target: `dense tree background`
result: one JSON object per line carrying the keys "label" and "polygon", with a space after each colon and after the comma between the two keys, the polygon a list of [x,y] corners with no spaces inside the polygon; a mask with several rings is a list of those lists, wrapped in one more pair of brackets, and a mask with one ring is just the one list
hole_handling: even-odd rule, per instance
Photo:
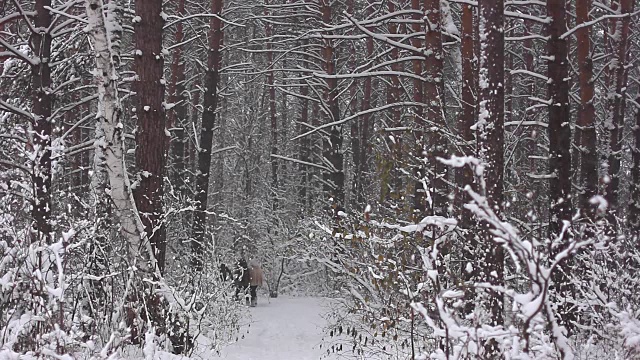
{"label": "dense tree background", "polygon": [[233,340],[242,311],[229,295],[231,284],[220,279],[219,264],[233,265],[239,257],[256,258],[264,264],[270,297],[289,292],[334,296],[342,301],[326,334],[334,349],[352,357],[521,359],[636,358],[640,355],[640,303],[637,274],[640,264],[640,112],[638,8],[635,0],[380,0],[76,0],[8,0],[0,2],[0,308],[0,356],[82,354],[101,357],[122,356],[127,347],[151,344],[190,355],[202,330],[217,349]]}

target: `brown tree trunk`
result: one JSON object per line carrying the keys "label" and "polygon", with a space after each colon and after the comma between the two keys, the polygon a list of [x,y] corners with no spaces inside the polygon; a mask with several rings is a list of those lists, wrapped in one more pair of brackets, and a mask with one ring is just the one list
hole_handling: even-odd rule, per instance
{"label": "brown tree trunk", "polygon": [[[485,174],[486,184],[486,197],[489,204],[499,216],[503,209],[504,132],[504,0],[499,0],[479,1],[479,30],[485,33],[480,34],[481,43],[480,64],[480,76],[485,86],[480,86],[478,109],[479,118],[477,131],[479,156],[486,164]],[[481,225],[482,247],[480,251],[483,260],[482,275],[478,278],[495,286],[502,286],[504,282],[504,256],[502,247],[494,243],[489,224],[484,221]],[[504,324],[504,309],[503,294],[496,291],[490,290],[489,309],[491,316],[490,325],[496,326]],[[488,358],[498,358],[499,351],[499,344],[493,340],[484,345]]]}
{"label": "brown tree trunk", "polygon": [[[309,187],[312,181],[312,172],[306,164],[300,164],[301,184],[300,193],[300,197],[302,205],[302,213],[306,214],[309,208],[309,198],[308,193]],[[300,89],[301,99],[300,129],[299,133],[306,132],[309,119],[309,102],[308,97],[309,93],[309,89],[306,84],[302,84]],[[300,157],[303,162],[311,162],[311,143],[310,136],[305,136],[300,139]],[[303,39],[303,53],[302,58],[303,62],[301,66],[303,67],[307,66],[308,59],[307,50],[308,41]]]}
{"label": "brown tree trunk", "polygon": [[164,271],[166,248],[166,234],[165,225],[162,220],[163,212],[163,180],[165,165],[166,124],[165,109],[163,103],[164,97],[162,39],[164,21],[162,15],[162,0],[136,0],[136,14],[141,20],[134,23],[134,40],[136,51],[134,62],[134,67],[137,77],[134,87],[137,98],[136,113],[138,124],[136,135],[136,164],[140,175],[139,183],[134,190],[134,199],[153,248],[160,271]]}
{"label": "brown tree trunk", "polygon": [[[635,117],[635,125],[633,128],[634,141],[631,147],[632,155],[632,160],[633,166],[631,170],[630,195],[630,199],[628,211],[629,211],[627,222],[630,231],[636,243],[636,249],[640,249],[640,111],[637,107]],[[636,97],[636,102],[640,104],[640,93]]]}
{"label": "brown tree trunk", "polygon": [[[424,131],[423,126],[424,118],[424,112],[422,107],[415,107],[414,122],[416,129],[416,142],[415,147],[417,152],[416,156],[421,157],[421,152],[424,146]],[[413,102],[421,104],[424,102],[424,84],[422,80],[418,79],[413,79]],[[416,182],[414,191],[415,197],[414,202],[421,205],[424,200],[422,196],[423,187],[421,182]],[[413,34],[419,34],[422,30],[422,25],[418,21],[422,20],[422,16],[418,14],[413,14],[412,19],[416,22],[411,25]],[[412,61],[412,70],[415,75],[422,76],[423,64],[423,60],[416,59]],[[412,10],[422,12],[421,0],[411,0],[411,6]],[[416,48],[421,48],[422,42],[419,36],[415,35],[412,39],[412,46]],[[416,174],[419,174],[418,179],[424,174],[425,169],[418,166]],[[424,214],[422,207],[421,212],[415,217],[414,221],[421,221]],[[400,167],[400,164],[395,165]]]}
{"label": "brown tree trunk", "polygon": [[[337,209],[344,206],[344,179],[342,145],[343,140],[342,129],[342,125],[334,125],[329,127],[329,134],[323,138],[323,155],[324,165],[331,170],[324,172],[324,191],[329,198],[333,199],[330,203]],[[337,97],[339,91],[336,78],[326,78],[327,86],[324,93],[324,102],[329,111],[328,122],[335,122],[339,120],[340,116],[339,105]],[[323,60],[323,69],[327,75],[336,75],[334,49],[331,39],[324,39],[322,51]],[[332,16],[330,0],[321,0],[321,10],[323,23],[328,27],[331,23]]]}
{"label": "brown tree trunk", "polygon": [[[353,169],[351,172],[351,187],[350,202],[353,209],[359,209],[362,204],[358,202],[358,194],[361,190],[362,183],[360,178],[361,172],[360,168],[361,152],[360,142],[361,138],[360,134],[361,128],[358,120],[353,120],[350,124],[350,138],[351,144]],[[354,79],[351,83],[349,89],[349,105],[350,115],[356,115],[358,102],[357,91],[358,82]],[[356,44],[349,44],[350,48],[349,70],[354,71],[357,66],[359,57],[356,51]],[[354,0],[347,1],[347,13],[354,14]]]}
{"label": "brown tree trunk", "polygon": [[[366,177],[369,171],[369,166],[368,157],[371,147],[369,142],[371,125],[373,124],[372,118],[370,114],[364,114],[362,117],[361,129],[360,152],[360,167],[359,169],[360,173],[358,176],[361,182],[361,187],[358,196],[358,203],[363,204],[365,203],[365,192]],[[371,108],[372,84],[372,77],[367,77],[364,79],[363,90],[363,98],[361,104],[361,109],[363,112]],[[373,38],[368,37],[366,41],[367,58],[369,59],[373,56],[374,45]],[[373,14],[373,9],[371,5],[369,8],[369,14]],[[368,5],[369,5],[372,0],[367,0]]]}
{"label": "brown tree trunk", "polygon": [[[462,29],[461,42],[462,74],[462,111],[457,123],[458,127],[458,132],[464,143],[460,145],[460,155],[469,155],[473,154],[474,150],[472,145],[474,138],[473,132],[470,128],[475,124],[476,82],[474,60],[475,56],[474,49],[474,9],[471,5],[463,4],[462,9],[461,31]],[[463,167],[456,170],[456,183],[461,189],[457,194],[455,204],[461,215],[459,219],[469,224],[470,217],[462,214],[465,213],[463,207],[466,198],[465,193],[462,189],[464,186],[473,184],[473,170],[469,167]],[[466,227],[463,223],[462,228]]]}
{"label": "brown tree trunk", "polygon": [[[198,71],[198,75],[195,80],[191,86],[191,93],[193,93],[191,119],[190,123],[194,126],[198,123],[198,119],[200,116],[200,112],[198,108],[200,104],[201,92],[201,83],[199,78],[201,74]],[[191,171],[189,172],[195,174],[197,165],[196,162],[196,151],[197,153],[196,144],[192,141],[187,141],[185,148],[185,159],[187,163],[186,167]],[[190,191],[194,192],[195,188],[192,186]],[[197,134],[193,133],[194,139]]]}
{"label": "brown tree trunk", "polygon": [[[591,220],[595,220],[595,213],[594,208],[588,201],[598,193],[598,163],[597,144],[595,124],[595,110],[593,102],[594,93],[593,72],[593,64],[591,56],[591,35],[590,26],[586,26],[577,30],[577,54],[580,90],[580,106],[578,115],[576,131],[580,133],[580,139],[579,146],[582,157],[580,164],[580,194],[579,205],[585,215]],[[589,21],[589,16],[592,0],[576,0],[576,25],[579,26]]]}
{"label": "brown tree trunk", "polygon": [[[461,32],[462,84],[462,113],[457,123],[458,133],[464,143],[460,145],[460,156],[469,156],[474,154],[474,135],[471,127],[476,123],[475,115],[476,94],[477,88],[474,43],[474,7],[465,3],[462,7]],[[466,263],[476,263],[475,254],[478,243],[476,237],[471,228],[473,223],[471,213],[463,206],[468,200],[467,193],[463,190],[466,185],[473,186],[474,180],[472,167],[467,166],[456,169],[456,184],[459,188],[455,198],[455,208],[459,214],[458,218],[461,228],[471,230],[465,238],[467,244],[464,248],[462,272],[465,281],[470,282],[474,281],[473,272],[466,271]],[[464,314],[470,314],[475,307],[473,291],[466,291],[465,300]]]}
{"label": "brown tree trunk", "polygon": [[[605,184],[605,197],[609,206],[608,217],[611,235],[615,235],[617,231],[617,216],[619,208],[619,183],[620,169],[622,153],[621,149],[626,103],[626,96],[627,78],[628,72],[626,66],[628,58],[628,42],[630,27],[630,15],[614,22],[615,26],[615,34],[612,38],[615,54],[614,66],[611,70],[612,80],[615,81],[615,92],[609,102],[609,112],[606,124],[609,130],[609,147],[608,160],[610,181]],[[633,10],[633,0],[620,0],[616,2],[621,14],[630,14]]]}
{"label": "brown tree trunk", "polygon": [[[40,240],[51,244],[51,210],[52,206],[51,199],[52,184],[51,157],[51,148],[52,126],[51,117],[54,98],[50,90],[52,84],[50,64],[51,46],[52,38],[48,30],[43,33],[32,33],[30,42],[34,54],[39,62],[31,67],[33,107],[32,111],[34,116],[33,127],[33,151],[36,155],[33,165],[33,201],[31,213],[34,222],[33,227],[33,241]],[[51,13],[44,8],[51,6],[51,0],[36,0],[35,9],[37,13],[34,19],[34,26],[39,29],[49,29],[52,20]]]}
{"label": "brown tree trunk", "polygon": [[[425,61],[425,74],[427,81],[424,85],[424,97],[427,101],[426,112],[426,128],[433,129],[429,132],[428,149],[424,146],[425,140],[419,132],[417,142],[419,149],[418,156],[426,156],[433,172],[427,184],[432,200],[432,204],[427,204],[422,184],[417,184],[416,203],[416,209],[423,213],[445,215],[447,199],[446,171],[446,167],[436,159],[445,156],[446,144],[442,132],[446,127],[443,108],[444,94],[443,68],[444,64],[444,56],[442,44],[441,25],[440,0],[424,0],[424,8],[426,13],[425,20],[425,47],[429,53]],[[418,178],[425,177],[427,173],[427,169],[419,169]],[[422,131],[426,130],[424,124],[418,124]]]}
{"label": "brown tree trunk", "polygon": [[220,78],[219,72],[221,64],[221,50],[223,39],[222,22],[219,18],[222,14],[223,0],[211,0],[211,13],[219,16],[210,19],[209,40],[208,67],[205,76],[205,91],[203,97],[203,110],[198,155],[195,195],[196,207],[193,220],[193,242],[192,246],[193,254],[193,264],[197,270],[201,270],[203,265],[204,248],[207,243],[206,231],[207,227],[207,213],[208,199],[213,143],[213,131],[215,123],[216,111],[218,104],[218,94],[217,90]]}
{"label": "brown tree trunk", "polygon": [[[571,240],[566,233],[560,244],[555,243],[562,230],[565,221],[571,221],[572,211],[571,186],[571,153],[570,149],[571,139],[569,104],[568,62],[568,47],[565,39],[559,37],[567,31],[567,15],[564,1],[557,2],[549,1],[547,5],[547,12],[551,20],[549,27],[548,53],[550,58],[548,62],[548,75],[549,79],[548,92],[552,104],[549,108],[549,124],[548,129],[549,143],[549,168],[551,175],[549,191],[550,209],[549,230],[548,235],[554,244],[550,250],[552,256],[565,248]],[[566,275],[570,272],[570,265],[565,261],[558,271],[554,272],[555,289],[560,297],[569,297],[572,290]],[[570,329],[571,323],[575,318],[567,303],[562,303],[559,312],[561,324]]]}
{"label": "brown tree trunk", "polygon": [[[272,34],[271,24],[267,21],[265,24],[265,28],[267,53],[267,65],[269,70],[267,73],[267,79],[269,110],[269,116],[271,128],[271,154],[275,156],[278,152],[278,130],[277,117],[276,100],[275,77],[273,54],[271,38]],[[274,156],[270,157],[271,172],[271,176],[272,209],[275,211],[278,207],[278,198],[277,194],[278,184],[278,161]],[[268,8],[265,6],[265,16],[268,16]],[[268,1],[265,1],[265,5],[268,6]]]}

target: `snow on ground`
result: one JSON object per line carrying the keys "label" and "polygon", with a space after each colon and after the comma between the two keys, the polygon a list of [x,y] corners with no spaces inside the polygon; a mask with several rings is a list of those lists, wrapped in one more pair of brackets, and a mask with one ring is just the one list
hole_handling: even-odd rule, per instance
{"label": "snow on ground", "polygon": [[254,308],[248,308],[251,314],[251,321],[241,329],[240,338],[237,342],[226,347],[222,350],[221,359],[232,360],[294,360],[319,359],[323,355],[327,355],[326,350],[320,348],[323,334],[322,329],[327,324],[322,315],[327,312],[328,300],[319,298],[301,297],[280,297],[276,299],[268,299],[260,297],[258,306]]}

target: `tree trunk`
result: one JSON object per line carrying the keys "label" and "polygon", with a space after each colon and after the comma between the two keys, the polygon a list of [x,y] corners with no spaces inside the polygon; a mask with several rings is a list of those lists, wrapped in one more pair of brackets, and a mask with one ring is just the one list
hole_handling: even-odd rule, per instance
{"label": "tree trunk", "polygon": [[[360,172],[358,176],[361,182],[360,190],[358,194],[358,203],[363,204],[365,203],[365,189],[366,179],[369,169],[368,155],[371,149],[369,142],[370,134],[370,129],[373,123],[372,118],[370,114],[365,114],[362,116],[360,147],[360,166],[359,170]],[[363,98],[361,102],[361,109],[363,112],[371,108],[372,84],[372,77],[365,77],[363,87]],[[367,58],[372,58],[374,46],[373,38],[368,37],[366,41]],[[373,9],[370,3],[373,0],[367,0],[369,14],[373,14]]]}
{"label": "tree trunk", "polygon": [[[475,70],[474,61],[475,56],[474,51],[474,10],[471,5],[465,4],[462,7],[462,15],[461,26],[462,30],[461,41],[462,73],[462,111],[457,123],[458,127],[458,132],[464,143],[460,145],[461,151],[459,155],[471,155],[474,151],[472,146],[474,138],[472,127],[475,122],[475,109],[477,85],[475,81]],[[473,170],[469,167],[463,167],[456,170],[456,183],[461,189],[468,185],[473,185]],[[461,224],[464,229],[469,223],[470,217],[462,214],[468,214],[463,207],[466,197],[464,191],[460,190],[457,195],[455,204],[461,215],[459,219],[465,224]]]}
{"label": "tree trunk", "polygon": [[[499,216],[503,207],[504,133],[504,0],[492,0],[479,2],[480,53],[480,90],[479,94],[477,132],[479,157],[486,165],[485,173],[486,185],[486,199]],[[483,223],[481,227],[481,234],[483,241],[480,251],[483,262],[481,280],[496,286],[502,286],[504,282],[504,256],[502,247],[494,243],[489,224]],[[491,318],[490,325],[496,326],[504,324],[504,308],[503,295],[499,292],[490,290],[489,309]],[[499,344],[493,340],[485,343],[488,358],[498,358],[499,351]]]}
{"label": "tree trunk", "polygon": [[48,29],[42,33],[32,32],[30,41],[34,55],[39,61],[31,67],[33,115],[34,115],[32,144],[34,153],[33,168],[33,201],[31,213],[34,221],[33,228],[33,241],[42,241],[48,244],[52,241],[51,211],[52,207],[51,198],[52,184],[51,153],[52,125],[51,118],[54,95],[50,90],[52,84],[50,64],[52,39],[50,29],[52,19],[51,14],[45,7],[51,7],[51,0],[36,0],[35,5],[36,15],[34,19],[35,29]]}
{"label": "tree trunk", "polygon": [[[413,121],[416,128],[414,130],[416,134],[416,142],[415,146],[416,152],[416,156],[421,157],[424,146],[424,131],[423,127],[424,117],[424,112],[422,107],[416,107]],[[412,39],[412,46],[416,48],[421,48],[422,42],[418,35],[422,30],[422,26],[418,21],[422,20],[422,16],[415,14],[411,17],[416,22],[412,24],[412,31],[414,35]],[[421,104],[425,101],[424,92],[424,84],[422,80],[418,79],[413,79],[413,102]],[[422,183],[419,181],[415,183],[414,196],[414,204],[422,204],[424,200],[422,197],[424,196]],[[423,60],[416,59],[412,61],[412,70],[415,75],[422,76],[423,65],[422,67]],[[411,0],[411,6],[412,10],[422,12],[421,0]],[[418,165],[416,173],[418,180],[424,176],[424,166]],[[413,220],[417,222],[421,220],[424,214],[423,207],[415,206],[421,210]],[[395,166],[400,166],[400,163]]]}
{"label": "tree trunk", "polygon": [[[595,209],[588,201],[598,193],[598,163],[597,142],[595,124],[595,108],[593,102],[594,93],[593,72],[593,64],[591,56],[591,26],[586,26],[577,30],[577,54],[580,90],[580,106],[578,115],[576,131],[580,133],[580,139],[579,146],[582,157],[580,164],[580,194],[579,205],[585,215],[591,220],[595,220]],[[589,21],[589,15],[592,0],[576,0],[576,27]]]}
{"label": "tree trunk", "polygon": [[[267,64],[268,68],[267,77],[267,88],[269,99],[269,114],[271,129],[271,154],[275,156],[278,152],[278,128],[277,119],[276,98],[274,62],[271,37],[272,35],[271,25],[268,21],[265,23],[265,27],[267,54]],[[272,209],[274,212],[278,207],[278,159],[272,156],[270,157],[271,169],[271,177]],[[265,16],[268,16],[267,6],[264,8]],[[268,6],[268,1],[265,0],[265,5]]]}
{"label": "tree trunk", "polygon": [[[329,134],[323,138],[323,164],[330,169],[324,172],[324,192],[331,200],[332,206],[336,209],[340,209],[344,204],[344,179],[342,145],[343,140],[342,129],[342,125],[333,125],[329,127]],[[339,91],[336,78],[326,78],[327,86],[324,93],[324,101],[329,113],[327,122],[335,122],[339,120],[340,116],[339,105],[337,97]],[[328,75],[336,75],[335,65],[334,48],[331,39],[324,39],[322,50],[324,71]],[[321,0],[321,7],[322,19],[325,26],[330,26],[332,18],[330,0]]]}
{"label": "tree trunk", "polygon": [[114,52],[110,49],[104,15],[102,11],[104,4],[102,0],[88,0],[86,9],[88,22],[89,34],[93,39],[96,62],[95,76],[98,88],[98,116],[96,149],[96,155],[104,164],[109,183],[109,194],[114,206],[121,233],[127,241],[128,255],[129,262],[148,274],[158,274],[159,269],[152,247],[148,240],[148,233],[138,212],[134,201],[124,161],[124,134],[121,122],[122,109],[117,88],[117,71],[112,59]]}
{"label": "tree trunk", "polygon": [[[445,215],[447,199],[446,170],[445,165],[439,162],[436,158],[445,156],[446,146],[442,131],[446,128],[443,105],[444,97],[444,85],[443,76],[444,56],[442,44],[440,0],[424,0],[425,15],[425,47],[429,53],[426,57],[425,64],[425,74],[427,81],[424,85],[424,98],[427,102],[426,111],[426,124],[418,124],[422,131],[428,133],[428,148],[425,148],[424,133],[418,133],[417,145],[419,146],[417,156],[426,156],[433,172],[427,183],[428,190],[431,194],[432,204],[427,204],[422,184],[418,183],[416,187],[416,207],[423,215],[430,214]],[[427,169],[418,169],[418,179],[427,177]]]}
{"label": "tree trunk", "polygon": [[163,220],[163,181],[165,166],[166,123],[165,108],[163,103],[165,90],[163,68],[162,40],[164,20],[162,14],[162,0],[136,0],[136,15],[141,20],[134,22],[134,42],[136,50],[133,67],[137,76],[137,80],[134,84],[134,90],[136,94],[136,112],[137,120],[136,145],[136,165],[139,172],[138,184],[134,187],[134,198],[155,254],[160,271],[164,271],[166,248],[166,227]]}
{"label": "tree trunk", "polygon": [[[629,211],[627,223],[636,244],[636,249],[640,249],[640,108],[636,108],[635,121],[635,125],[633,128],[634,141],[631,147],[632,155],[632,160],[633,166],[631,171],[630,194]],[[636,102],[640,104],[640,92],[636,97]]]}
{"label": "tree trunk", "polygon": [[[361,131],[358,120],[352,120],[350,126],[350,136],[352,155],[352,160],[353,168],[351,172],[351,185],[350,202],[354,210],[359,208],[362,204],[358,202],[358,194],[361,190],[362,183],[360,177],[361,173],[360,168],[361,151],[360,142],[360,131]],[[350,114],[353,115],[357,113],[357,87],[358,83],[354,78],[350,84],[349,93],[349,105]],[[357,67],[358,62],[358,58],[356,50],[356,44],[350,44],[350,66],[349,70],[352,71]],[[347,13],[354,14],[354,0],[349,0],[348,2]]]}
{"label": "tree trunk", "polygon": [[[605,182],[605,197],[609,206],[608,217],[610,230],[613,237],[617,232],[617,216],[619,209],[619,181],[622,152],[622,139],[626,104],[627,70],[626,66],[628,58],[628,42],[630,26],[630,15],[624,18],[615,20],[615,32],[611,37],[613,44],[614,57],[611,73],[615,82],[615,91],[609,101],[609,110],[605,124],[609,131],[609,150],[608,154],[609,176],[609,182]],[[633,0],[620,0],[615,3],[621,14],[630,14],[633,10]]]}
{"label": "tree trunk", "polygon": [[[462,84],[462,111],[457,123],[459,135],[464,143],[460,144],[460,156],[469,156],[474,154],[474,136],[472,128],[475,123],[476,112],[475,108],[477,91],[474,40],[475,27],[474,20],[474,7],[465,3],[462,7],[461,32]],[[471,213],[463,206],[468,200],[464,187],[474,185],[473,170],[468,166],[456,169],[456,184],[459,188],[455,198],[455,209],[459,214],[458,218],[461,229],[470,229],[465,238],[467,245],[463,247],[464,251],[462,255],[463,262],[461,267],[465,281],[471,282],[476,281],[473,276],[473,272],[466,271],[466,263],[472,264],[476,262],[475,255],[478,244],[476,237],[471,227],[473,223]],[[465,296],[464,314],[470,314],[475,307],[473,289],[467,289]]]}
{"label": "tree trunk", "polygon": [[[550,19],[548,49],[549,59],[547,64],[549,81],[548,94],[552,104],[549,108],[549,124],[548,129],[549,143],[549,169],[552,176],[549,189],[550,210],[549,229],[548,236],[552,243],[550,252],[552,256],[565,248],[571,240],[566,233],[559,244],[556,240],[562,231],[565,221],[570,223],[572,214],[571,183],[571,135],[569,105],[569,97],[567,41],[559,37],[567,31],[566,7],[564,1],[556,2],[550,0],[547,4],[547,12]],[[572,289],[565,274],[569,274],[570,268],[568,262],[564,262],[554,274],[555,289],[559,297],[570,297]],[[575,319],[567,303],[562,303],[559,311],[560,323],[570,329],[571,322]]]}
{"label": "tree trunk", "polygon": [[[196,209],[193,220],[193,241],[192,245],[194,266],[198,271],[202,269],[203,265],[204,247],[207,243],[206,231],[207,227],[207,213],[209,186],[213,144],[213,131],[215,123],[216,110],[218,105],[218,96],[219,72],[221,64],[221,49],[223,38],[222,22],[218,16],[210,19],[208,66],[205,77],[205,90],[203,98],[203,111],[198,154],[196,186],[195,193]],[[222,16],[223,0],[211,0],[211,13]]]}
{"label": "tree trunk", "polygon": [[[389,188],[389,196],[392,202],[390,205],[394,206],[398,209],[402,209],[402,203],[401,199],[404,194],[403,185],[403,176],[400,170],[404,161],[403,158],[403,136],[402,132],[396,130],[386,135],[391,153],[390,159],[386,160],[386,169],[388,169],[389,179],[384,185]],[[390,82],[387,88],[387,100],[388,104],[398,103],[401,99],[401,85],[399,76],[395,74],[402,72],[402,66],[399,61],[400,53],[398,47],[392,47],[390,53],[392,62],[391,69],[395,75],[391,75]],[[401,110],[398,106],[391,109],[392,117],[390,127],[398,129],[402,128]],[[389,21],[388,28],[389,33],[392,37],[400,32],[400,24]],[[394,1],[388,1],[388,13],[392,13],[397,10]]]}
{"label": "tree trunk", "polygon": [[[312,172],[306,164],[300,164],[300,177],[301,184],[300,193],[300,197],[302,205],[302,214],[306,214],[309,209],[309,194],[308,196],[309,187],[312,181]],[[309,92],[309,87],[305,84],[301,84],[300,95],[301,93],[301,107],[300,122],[301,124],[299,133],[307,131],[309,112],[309,102],[308,98]],[[311,162],[311,143],[310,136],[305,136],[300,139],[300,157],[303,162]],[[303,40],[302,68],[303,67],[307,66],[308,59],[307,50],[308,40]]]}

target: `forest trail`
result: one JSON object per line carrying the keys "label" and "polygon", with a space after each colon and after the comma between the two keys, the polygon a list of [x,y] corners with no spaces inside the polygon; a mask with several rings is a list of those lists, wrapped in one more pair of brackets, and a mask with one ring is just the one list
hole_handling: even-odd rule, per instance
{"label": "forest trail", "polygon": [[324,359],[333,359],[337,357],[326,357],[326,350],[320,346],[326,321],[322,315],[327,312],[327,299],[306,297],[281,297],[269,300],[264,297],[260,297],[258,307],[250,308],[251,318],[250,322],[241,329],[240,338],[237,342],[226,347],[222,351],[220,359],[235,360],[294,360],[320,359],[324,353]]}

